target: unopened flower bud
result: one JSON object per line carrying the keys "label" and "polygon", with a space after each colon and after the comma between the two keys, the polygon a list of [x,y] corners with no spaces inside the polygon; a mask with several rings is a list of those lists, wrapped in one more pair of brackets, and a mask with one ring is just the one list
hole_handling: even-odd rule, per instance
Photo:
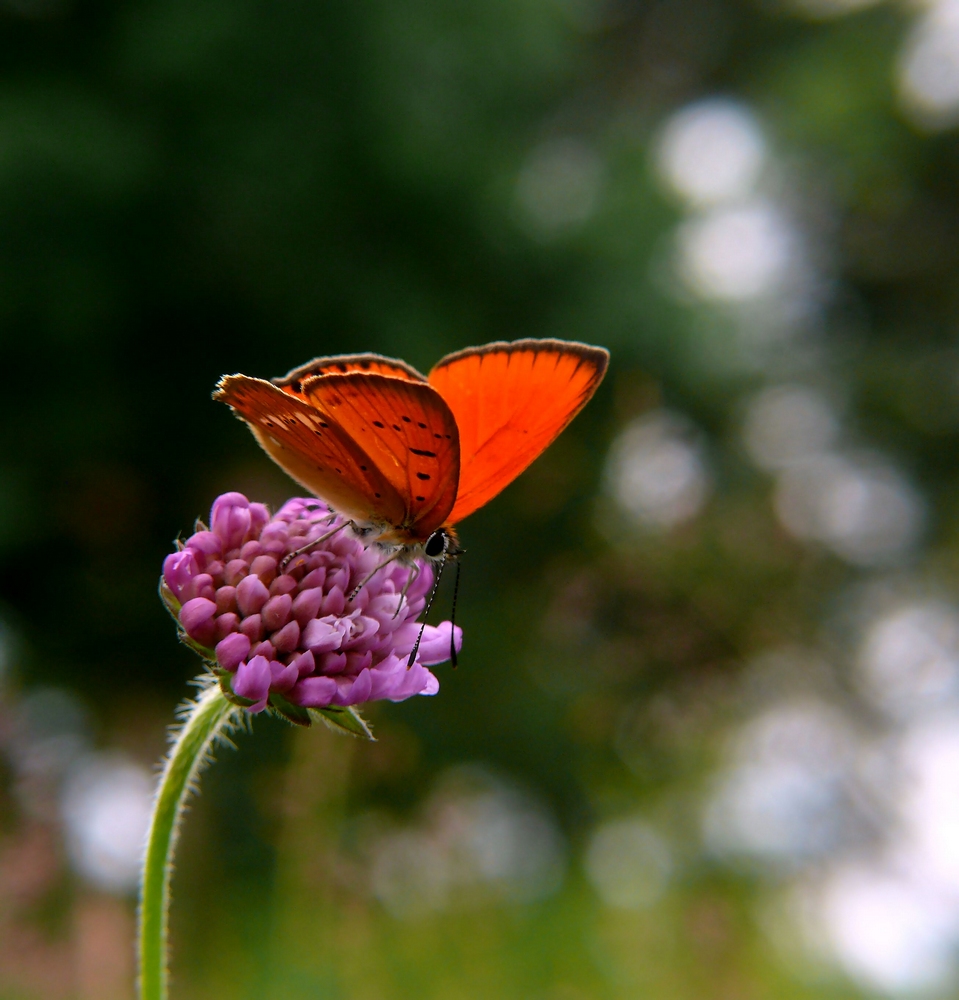
{"label": "unopened flower bud", "polygon": [[269,588],[271,595],[276,595],[291,594],[297,591],[298,585],[296,578],[287,574],[282,574],[274,579]]}
{"label": "unopened flower bud", "polygon": [[290,618],[293,601],[289,594],[284,594],[269,599],[260,610],[264,628],[268,631],[273,631],[282,628]]}
{"label": "unopened flower bud", "polygon": [[234,632],[219,642],[216,646],[215,650],[217,661],[222,668],[229,671],[235,671],[240,662],[248,657],[251,647],[251,643],[249,638],[241,632]]}
{"label": "unopened flower bud", "polygon": [[226,585],[218,588],[216,592],[215,601],[217,607],[217,611],[222,614],[239,610],[236,599],[236,589],[232,586]]}
{"label": "unopened flower bud", "polygon": [[243,617],[240,624],[240,631],[244,634],[254,643],[261,641],[263,634],[263,628],[261,618],[259,614]]}
{"label": "unopened flower bud", "polygon": [[251,574],[240,581],[236,589],[237,602],[241,612],[244,616],[258,614],[269,598],[269,591],[257,575]]}
{"label": "unopened flower bud", "polygon": [[299,643],[301,631],[297,622],[294,620],[289,622],[281,629],[273,633],[271,637],[271,641],[277,650],[286,653],[290,653],[295,651]]}
{"label": "unopened flower bud", "polygon": [[195,553],[187,549],[183,550],[169,555],[165,559],[163,565],[163,578],[167,585],[177,598],[182,602],[185,589],[192,584],[192,579],[200,572]]}
{"label": "unopened flower bud", "polygon": [[247,662],[243,662],[239,665],[233,680],[233,689],[234,693],[253,702],[249,710],[254,713],[261,711],[265,708],[272,678],[269,660],[262,656],[254,656]]}
{"label": "unopened flower bud", "polygon": [[273,556],[267,555],[259,555],[250,563],[250,573],[256,575],[268,587],[273,581],[276,575],[277,565],[277,561]]}
{"label": "unopened flower bud", "polygon": [[316,586],[298,593],[292,604],[292,613],[301,627],[318,615],[324,596],[321,586]]}
{"label": "unopened flower bud", "polygon": [[189,636],[204,645],[209,645],[215,634],[215,624],[213,620],[216,610],[216,606],[214,602],[205,598],[199,597],[187,601],[180,610],[179,621]]}
{"label": "unopened flower bud", "polygon": [[223,550],[221,540],[217,535],[210,531],[198,531],[191,536],[186,542],[186,546],[198,553],[202,553],[204,557],[211,559],[218,557]]}
{"label": "unopened flower bud", "polygon": [[271,690],[277,691],[281,693],[285,693],[289,691],[299,679],[299,674],[295,665],[289,665],[285,666],[279,661],[272,661],[270,665],[271,669]]}

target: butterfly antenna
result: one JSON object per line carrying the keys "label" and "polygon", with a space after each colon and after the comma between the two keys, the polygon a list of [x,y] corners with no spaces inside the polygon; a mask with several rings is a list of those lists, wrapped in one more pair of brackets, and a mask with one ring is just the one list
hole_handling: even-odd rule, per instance
{"label": "butterfly antenna", "polygon": [[294,558],[305,553],[332,537],[345,528],[352,525],[352,521],[343,524],[312,541],[284,557],[279,564],[280,571],[284,570]]}
{"label": "butterfly antenna", "polygon": [[426,619],[429,613],[439,585],[446,562],[440,563],[437,571],[435,580],[423,616],[423,621],[417,638],[413,648],[409,656],[407,664],[408,670],[414,664],[424,632],[426,624]]}
{"label": "butterfly antenna", "polygon": [[399,612],[411,586],[418,576],[420,571],[419,563],[413,563],[409,576],[400,593],[400,600],[392,617],[394,619],[398,616]]}
{"label": "butterfly antenna", "polygon": [[455,642],[455,621],[461,566],[460,560],[457,557],[456,564],[456,573],[454,581],[454,585],[451,616],[451,628],[450,657],[452,668],[455,669],[458,663]]}
{"label": "butterfly antenna", "polygon": [[403,549],[400,548],[378,565],[353,589],[348,598],[348,602],[352,602],[361,590],[372,578],[377,572],[395,560],[403,553]]}

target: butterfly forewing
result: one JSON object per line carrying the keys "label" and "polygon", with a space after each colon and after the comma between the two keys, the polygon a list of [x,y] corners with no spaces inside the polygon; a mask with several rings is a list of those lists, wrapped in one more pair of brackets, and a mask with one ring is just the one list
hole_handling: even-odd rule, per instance
{"label": "butterfly forewing", "polygon": [[406,514],[406,503],[377,464],[354,438],[338,424],[334,417],[281,390],[268,381],[232,374],[221,379],[214,397],[228,404],[250,427],[261,446],[292,478],[343,514],[359,521],[393,525],[401,523]]}
{"label": "butterfly forewing", "polygon": [[402,360],[390,358],[372,353],[330,356],[317,358],[288,372],[285,376],[270,380],[286,393],[305,399],[302,389],[304,384],[309,378],[329,374],[344,374],[352,372],[359,372],[386,375],[410,381],[426,382],[426,378],[414,368]]}
{"label": "butterfly forewing", "polygon": [[547,340],[523,340],[510,343],[496,343],[452,354],[440,361],[430,374],[429,381],[445,399],[453,413],[459,431],[461,472],[456,502],[447,522],[453,525],[489,501],[522,472],[549,446],[591,397],[605,374],[609,353],[603,349],[575,343]]}
{"label": "butterfly forewing", "polygon": [[460,472],[459,446],[456,420],[440,394],[427,383],[353,371],[344,375],[328,374],[303,382],[304,397],[318,410],[330,414],[337,424],[368,454],[402,500],[405,507],[404,515],[391,523],[408,531],[409,540],[423,540],[446,521],[455,501]]}

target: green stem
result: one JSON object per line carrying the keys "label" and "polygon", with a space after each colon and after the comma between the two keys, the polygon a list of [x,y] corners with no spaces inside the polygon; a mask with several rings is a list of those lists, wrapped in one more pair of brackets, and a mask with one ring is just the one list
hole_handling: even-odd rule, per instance
{"label": "green stem", "polygon": [[185,802],[209,753],[212,742],[237,709],[223,697],[218,686],[214,684],[205,690],[188,708],[188,713],[167,758],[157,791],[148,837],[141,887],[139,914],[139,978],[140,1000],[168,1000],[167,948],[168,944],[168,916],[173,855]]}

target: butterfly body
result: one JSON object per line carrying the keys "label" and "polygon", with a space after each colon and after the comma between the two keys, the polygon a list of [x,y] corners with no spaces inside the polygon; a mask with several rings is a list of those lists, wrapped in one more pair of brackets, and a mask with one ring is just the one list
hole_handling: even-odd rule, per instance
{"label": "butterfly body", "polygon": [[444,357],[426,377],[404,362],[373,354],[345,355],[316,359],[271,382],[242,375],[224,376],[214,394],[248,424],[261,446],[291,477],[353,521],[357,532],[403,559],[425,558],[441,562],[459,551],[454,525],[490,500],[537,458],[589,400],[605,373],[609,353],[601,348],[554,340],[524,340],[469,349]]}

